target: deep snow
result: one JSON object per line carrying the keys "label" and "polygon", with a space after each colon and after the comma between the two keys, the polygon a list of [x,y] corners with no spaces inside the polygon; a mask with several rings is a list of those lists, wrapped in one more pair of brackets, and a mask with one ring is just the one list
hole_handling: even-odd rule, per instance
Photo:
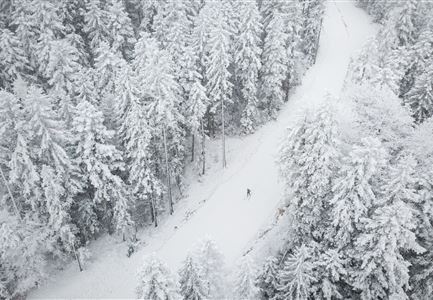
{"label": "deep snow", "polygon": [[[68,265],[63,272],[58,273],[45,285],[31,294],[29,298],[135,298],[136,275],[144,256],[155,251],[173,270],[177,270],[187,252],[197,240],[208,234],[216,241],[225,257],[228,266],[234,266],[237,259],[254,244],[261,229],[274,222],[277,208],[283,204],[283,187],[278,178],[278,167],[275,161],[281,140],[285,135],[286,129],[300,116],[303,109],[315,107],[327,99],[326,94],[338,97],[344,84],[344,80],[350,60],[376,30],[369,17],[351,1],[344,0],[336,1],[328,0],[325,14],[317,62],[307,73],[303,80],[281,112],[277,120],[269,123],[253,135],[246,137],[228,139],[228,167],[222,171],[218,156],[220,143],[216,141],[211,142],[209,151],[211,160],[207,175],[199,180],[194,176],[186,176],[190,179],[186,197],[177,204],[175,214],[163,221],[157,229],[149,228],[140,233],[140,238],[145,244],[129,258],[126,257],[126,245],[120,242],[119,237],[103,237],[89,246],[95,257],[82,273],[78,272],[75,262]],[[248,186],[253,192],[250,200],[245,199]],[[277,236],[273,233],[272,238],[264,239],[269,243]],[[255,252],[255,256],[265,256],[263,252]],[[261,243],[260,249],[266,249]]]}

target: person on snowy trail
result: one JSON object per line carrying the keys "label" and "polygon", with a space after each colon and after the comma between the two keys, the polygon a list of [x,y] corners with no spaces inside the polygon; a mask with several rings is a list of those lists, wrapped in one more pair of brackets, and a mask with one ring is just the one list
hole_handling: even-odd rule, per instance
{"label": "person on snowy trail", "polygon": [[251,191],[248,187],[247,189],[247,199],[248,201],[251,197]]}

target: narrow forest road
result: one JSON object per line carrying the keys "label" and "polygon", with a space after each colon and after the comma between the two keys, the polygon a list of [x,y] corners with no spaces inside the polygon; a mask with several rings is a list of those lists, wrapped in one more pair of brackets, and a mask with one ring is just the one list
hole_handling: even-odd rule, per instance
{"label": "narrow forest road", "polygon": [[[199,238],[209,235],[216,241],[225,257],[228,266],[232,267],[250,242],[255,239],[261,228],[273,220],[276,209],[283,199],[283,185],[278,179],[278,167],[275,161],[277,157],[279,145],[288,128],[299,116],[299,112],[306,107],[314,107],[326,100],[325,94],[338,96],[342,88],[350,59],[375,32],[375,27],[368,16],[360,9],[355,7],[354,1],[342,0],[336,1],[328,0],[324,19],[319,51],[316,64],[309,70],[303,80],[281,112],[278,120],[269,123],[253,135],[243,138],[233,138],[228,140],[228,169],[220,170],[219,165],[211,169],[201,182],[191,182],[188,189],[188,194],[172,217],[168,218],[157,230],[149,229],[140,236],[147,243],[129,259],[125,254],[125,245],[115,242],[113,238],[106,238],[96,242],[90,247],[95,254],[95,259],[89,264],[84,272],[78,272],[76,266],[72,264],[45,285],[31,294],[29,298],[135,298],[136,274],[144,256],[155,251],[173,270],[177,270],[188,251]],[[252,199],[246,200],[246,188],[252,189]],[[194,213],[186,220],[184,216],[195,209]]]}

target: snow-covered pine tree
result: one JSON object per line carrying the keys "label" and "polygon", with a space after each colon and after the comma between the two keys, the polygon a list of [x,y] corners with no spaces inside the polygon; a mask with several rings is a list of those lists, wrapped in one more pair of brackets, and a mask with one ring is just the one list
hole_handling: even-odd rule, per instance
{"label": "snow-covered pine tree", "polygon": [[181,125],[185,122],[179,111],[180,99],[180,88],[174,77],[173,70],[173,63],[169,54],[165,50],[157,50],[149,57],[150,59],[144,81],[147,85],[142,97],[145,101],[147,118],[152,129],[152,135],[155,146],[161,148],[160,157],[164,159],[164,163],[165,177],[167,181],[166,187],[168,190],[169,210],[171,215],[173,212],[172,179],[175,178],[178,182],[183,170],[183,159],[185,154],[184,143],[184,135],[185,133]]}
{"label": "snow-covered pine tree", "polygon": [[257,298],[259,292],[259,288],[257,287],[255,282],[256,274],[256,270],[252,260],[248,257],[244,256],[239,263],[235,283],[235,294],[236,298],[241,299],[253,299]]}
{"label": "snow-covered pine tree", "polygon": [[313,295],[313,285],[317,280],[314,270],[314,250],[311,246],[302,245],[294,250],[294,252],[285,259],[283,267],[278,274],[278,291],[275,299],[301,300],[308,299]]}
{"label": "snow-covered pine tree", "polygon": [[83,29],[87,36],[88,43],[92,54],[92,58],[96,57],[97,53],[97,50],[100,46],[102,42],[108,42],[109,29],[108,26],[108,16],[106,11],[102,9],[102,4],[100,0],[86,0],[86,10],[84,16],[85,25]]}
{"label": "snow-covered pine tree", "polygon": [[151,150],[152,129],[149,127],[144,100],[139,98],[140,94],[137,84],[136,79],[132,73],[125,71],[123,83],[118,84],[118,91],[117,95],[120,99],[117,101],[120,105],[118,110],[119,114],[120,134],[123,142],[123,146],[126,157],[126,163],[130,166],[128,172],[128,180],[131,186],[131,190],[135,198],[135,216],[137,223],[145,223],[149,216],[156,227],[158,224],[158,219],[157,214],[160,207],[159,200],[162,194],[162,184],[156,176],[156,164],[154,155]]}
{"label": "snow-covered pine tree", "polygon": [[271,256],[266,259],[265,263],[262,268],[262,269],[257,278],[257,285],[260,289],[260,293],[264,298],[269,299],[273,299],[278,290],[278,278],[279,262],[276,257]]}
{"label": "snow-covered pine tree", "polygon": [[78,74],[82,67],[79,63],[79,55],[78,50],[65,39],[62,39],[51,42],[49,60],[43,75],[48,79],[48,84],[52,95],[58,98],[58,106],[61,113],[61,116],[69,126],[73,117],[73,109],[76,105],[74,96],[78,88]]}
{"label": "snow-covered pine tree", "polygon": [[412,135],[413,131],[413,119],[410,114],[410,110],[401,105],[401,100],[392,92],[388,89],[376,88],[369,84],[365,83],[361,85],[348,85],[345,92],[344,96],[353,106],[352,110],[355,115],[353,124],[359,136],[373,136],[378,138],[391,154],[397,153],[405,147],[405,139]]}
{"label": "snow-covered pine tree", "polygon": [[412,251],[417,254],[421,253],[425,250],[417,244],[414,232],[415,228],[411,210],[403,201],[396,201],[393,203],[388,203],[384,206],[380,207],[375,210],[370,218],[363,218],[359,221],[364,223],[362,233],[357,238],[354,246],[355,256],[358,263],[354,266],[353,279],[353,285],[360,293],[362,299],[376,299],[380,298],[401,299],[407,298],[407,293],[409,289],[409,270],[410,262],[403,257],[403,252]]}
{"label": "snow-covered pine tree", "polygon": [[303,53],[304,53],[309,64],[313,64],[315,63],[318,50],[322,21],[324,10],[324,0],[301,0],[302,12],[303,17],[304,15],[304,21],[302,25],[301,36]]}
{"label": "snow-covered pine tree", "polygon": [[331,300],[332,299],[344,299],[343,292],[342,283],[348,274],[347,267],[347,260],[343,252],[333,248],[329,248],[324,251],[322,251],[314,262],[316,272],[318,281],[314,284],[315,294],[314,298]]}
{"label": "snow-covered pine tree", "polygon": [[232,59],[230,53],[230,33],[226,23],[222,3],[210,1],[206,3],[204,7],[209,6],[208,11],[212,14],[207,17],[211,18],[212,28],[210,29],[208,42],[206,51],[207,55],[205,61],[205,74],[207,94],[211,104],[210,110],[208,112],[208,127],[210,131],[215,132],[215,123],[218,109],[220,113],[222,140],[222,165],[224,169],[227,163],[226,160],[225,137],[226,115],[225,111],[227,104],[231,101],[232,87],[230,80],[231,74],[228,69]]}
{"label": "snow-covered pine tree", "polygon": [[417,155],[419,162],[416,171],[418,180],[417,192],[419,195],[419,202],[417,206],[417,213],[415,216],[418,224],[416,229],[417,241],[426,251],[421,255],[413,256],[410,258],[412,265],[411,267],[412,275],[410,279],[411,291],[411,298],[418,300],[427,299],[433,297],[433,204],[433,173],[430,167],[431,163],[431,159],[425,156],[425,153],[429,153],[431,148],[430,142],[426,146],[426,141],[425,137],[431,135],[432,129],[432,119],[420,125],[421,144],[414,143],[414,150],[421,151]]}
{"label": "snow-covered pine tree", "polygon": [[100,99],[100,108],[106,116],[108,120],[117,115],[114,102],[116,85],[116,81],[126,63],[126,62],[122,57],[120,52],[113,52],[113,51],[106,42],[102,42],[97,49],[97,55],[95,59],[95,71],[98,75],[96,78],[96,83],[97,89]]}
{"label": "snow-covered pine tree", "polygon": [[65,28],[59,15],[59,3],[45,0],[41,1],[31,1],[29,8],[31,13],[30,18],[32,25],[37,28],[37,42],[35,45],[34,54],[35,61],[37,65],[39,74],[43,75],[50,61],[51,43],[58,39],[63,37],[65,33]]}
{"label": "snow-covered pine tree", "polygon": [[87,102],[80,102],[77,107],[77,114],[73,121],[73,132],[76,139],[75,158],[87,182],[86,190],[90,198],[83,201],[91,201],[94,212],[98,215],[100,223],[100,227],[113,225],[113,228],[119,233],[124,234],[128,228],[133,224],[129,213],[130,203],[128,192],[124,183],[120,177],[114,174],[123,166],[121,153],[111,143],[114,133],[106,128],[103,123],[104,120],[102,112],[98,111],[93,105]]}
{"label": "snow-covered pine tree", "polygon": [[215,242],[207,236],[204,240],[202,240],[197,250],[198,251],[197,256],[199,265],[201,266],[203,279],[207,285],[205,290],[207,298],[218,298],[223,297],[223,292],[224,282],[223,278],[224,266],[224,262],[223,257]]}
{"label": "snow-covered pine tree", "polygon": [[207,298],[207,283],[203,280],[202,275],[201,267],[198,263],[197,258],[191,253],[189,253],[186,258],[180,271],[179,270],[180,281],[180,293],[184,300],[202,300]]}
{"label": "snow-covered pine tree", "polygon": [[240,123],[244,133],[253,133],[258,123],[258,103],[257,98],[258,80],[258,76],[261,66],[261,35],[262,33],[261,18],[256,1],[240,2],[238,6],[241,23],[238,25],[234,49],[235,49],[234,60],[236,81],[241,94],[241,99],[238,100],[242,110]]}
{"label": "snow-covered pine tree", "polygon": [[404,3],[402,8],[399,12],[399,19],[396,25],[397,34],[399,41],[399,45],[402,46],[410,45],[414,42],[415,38],[415,26],[417,10],[418,0],[410,0],[405,2]]}
{"label": "snow-covered pine tree", "polygon": [[81,68],[78,72],[76,83],[75,98],[77,103],[81,102],[86,101],[90,103],[96,107],[99,107],[100,101],[100,96],[97,89],[96,82],[97,82],[96,78],[96,73],[95,69],[91,68]]}
{"label": "snow-covered pine tree", "polygon": [[24,51],[21,43],[14,33],[7,29],[2,29],[0,36],[0,88],[11,89],[13,83],[18,77],[27,72],[29,67],[27,58]]}
{"label": "snow-covered pine tree", "polygon": [[206,135],[204,127],[204,119],[207,108],[209,104],[209,100],[206,94],[206,90],[203,86],[201,82],[201,77],[199,73],[195,71],[195,79],[192,85],[189,93],[188,102],[189,105],[187,109],[187,120],[191,129],[192,139],[193,139],[192,146],[192,154],[191,160],[194,161],[195,151],[195,137],[198,136],[200,137],[200,152],[198,164],[201,170],[200,174],[204,175],[206,168],[206,156],[205,149]]}
{"label": "snow-covered pine tree", "polygon": [[285,94],[283,90],[283,82],[287,77],[287,58],[286,45],[288,38],[288,34],[285,26],[286,24],[283,13],[276,10],[269,16],[269,20],[264,20],[268,22],[268,25],[264,27],[265,35],[262,55],[261,82],[261,90],[260,95],[261,107],[265,112],[268,118],[275,118],[277,112],[283,103]]}
{"label": "snow-covered pine tree", "polygon": [[331,223],[333,228],[329,234],[329,240],[333,242],[338,249],[346,247],[354,237],[355,232],[361,229],[361,219],[368,216],[369,210],[377,203],[377,197],[374,183],[375,175],[379,174],[380,170],[386,163],[386,152],[379,140],[372,138],[363,138],[360,145],[354,145],[348,156],[344,160],[338,177],[332,188],[333,196],[331,200]]}
{"label": "snow-covered pine tree", "polygon": [[[187,63],[188,57],[186,52],[187,47],[190,43],[192,25],[190,20],[187,15],[187,10],[186,1],[181,0],[179,1],[162,1],[159,3],[158,10],[154,18],[153,26],[154,36],[161,43],[161,48],[168,51],[176,63],[173,67],[176,78],[182,84],[188,77],[190,70],[187,68],[192,67]],[[183,83],[181,88],[185,88]]]}
{"label": "snow-covered pine tree", "polygon": [[289,193],[288,197],[292,199],[289,205],[294,215],[294,224],[297,236],[292,238],[300,242],[307,242],[309,238],[321,242],[326,231],[327,223],[326,215],[330,205],[329,201],[332,196],[332,181],[336,176],[339,157],[338,145],[339,145],[336,121],[332,111],[332,107],[325,106],[320,108],[315,112],[308,112],[305,117],[290,133],[280,151],[280,172],[286,184],[286,188]]}
{"label": "snow-covered pine tree", "polygon": [[407,93],[406,98],[406,103],[411,107],[415,120],[420,123],[429,118],[433,115],[433,66],[431,63],[427,68],[415,81],[413,88]]}
{"label": "snow-covered pine tree", "polygon": [[153,254],[145,260],[139,272],[138,277],[139,282],[137,288],[137,296],[139,299],[150,300],[176,300],[180,298],[178,291],[178,287],[174,276],[165,264]]}
{"label": "snow-covered pine tree", "polygon": [[131,21],[126,11],[123,1],[119,0],[109,0],[107,7],[107,17],[108,39],[111,48],[114,53],[120,52],[125,60],[131,58],[132,53],[136,39],[135,39]]}
{"label": "snow-covered pine tree", "polygon": [[45,256],[47,244],[50,244],[48,233],[39,222],[35,221],[30,218],[26,218],[24,222],[15,216],[13,218],[5,209],[0,209],[0,258],[1,262],[0,269],[0,297],[7,299],[11,299],[24,297],[30,289],[34,288],[44,280],[47,276],[45,267],[47,262]]}

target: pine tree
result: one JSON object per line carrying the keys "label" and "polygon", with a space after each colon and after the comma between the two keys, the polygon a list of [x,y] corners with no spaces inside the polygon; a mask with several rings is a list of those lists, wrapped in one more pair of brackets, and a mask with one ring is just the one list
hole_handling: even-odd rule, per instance
{"label": "pine tree", "polygon": [[90,48],[94,58],[97,53],[96,51],[100,46],[102,42],[108,42],[109,29],[108,28],[108,17],[107,12],[102,9],[102,5],[100,0],[86,0],[86,11],[84,15],[84,19],[85,23],[84,30],[87,35],[88,39]]}
{"label": "pine tree", "polygon": [[195,145],[195,136],[199,135],[201,139],[200,146],[201,146],[199,160],[199,165],[201,165],[201,174],[204,175],[206,170],[205,147],[206,135],[204,127],[204,119],[209,100],[206,95],[206,91],[201,82],[200,78],[200,74],[196,71],[196,79],[192,85],[191,89],[189,93],[188,102],[188,113],[187,111],[189,125],[191,129],[193,141],[192,148],[192,156],[191,160],[194,161]]}
{"label": "pine tree", "polygon": [[355,145],[345,160],[338,177],[332,189],[333,197],[330,201],[332,205],[331,213],[330,217],[332,221],[333,233],[330,233],[330,238],[338,248],[345,247],[350,241],[357,230],[359,230],[361,225],[360,220],[368,215],[368,212],[377,201],[373,180],[375,175],[379,173],[381,167],[385,165],[386,152],[383,148],[378,140],[373,138],[364,138],[361,145]]}
{"label": "pine tree", "polygon": [[314,265],[312,261],[314,253],[311,252],[314,250],[307,246],[303,245],[295,249],[293,254],[287,257],[281,270],[278,275],[279,284],[278,287],[277,299],[291,299],[301,300],[310,298],[312,293],[312,286],[317,280],[314,273]]}
{"label": "pine tree", "polygon": [[111,48],[114,53],[120,52],[124,56],[122,57],[126,59],[130,58],[133,50],[133,46],[136,41],[135,39],[131,21],[125,9],[123,2],[119,0],[110,0],[107,9],[107,26],[109,34],[108,38]]}
{"label": "pine tree", "polygon": [[170,300],[179,299],[176,282],[173,275],[166,265],[154,255],[152,255],[146,259],[139,273],[139,281],[137,289],[137,296],[139,299],[154,300]]}
{"label": "pine tree", "polygon": [[278,273],[279,263],[277,257],[268,257],[257,279],[257,284],[260,289],[261,295],[267,299],[272,299],[278,291]]}
{"label": "pine tree", "polygon": [[154,18],[153,29],[155,33],[154,35],[161,44],[162,48],[168,51],[176,63],[174,66],[176,79],[181,83],[186,80],[190,71],[187,60],[188,60],[186,53],[187,47],[190,43],[190,38],[192,25],[187,15],[186,1],[162,1],[159,5],[157,13]]}
{"label": "pine tree", "polygon": [[397,25],[396,23],[397,29],[397,33],[399,40],[399,45],[402,46],[410,45],[414,42],[415,26],[414,22],[416,17],[415,15],[417,12],[417,8],[418,0],[409,0],[404,3],[403,7],[399,13],[399,19]]}
{"label": "pine tree", "polygon": [[415,120],[420,123],[424,121],[425,119],[430,118],[433,114],[433,68],[431,65],[427,70],[416,79],[414,86],[408,93],[406,97],[406,103],[411,107]]}
{"label": "pine tree", "polygon": [[7,29],[2,29],[0,36],[0,88],[11,88],[13,83],[19,76],[28,71],[28,63],[27,58],[23,50],[20,42],[14,33]]}
{"label": "pine tree", "polygon": [[277,11],[270,18],[268,26],[265,29],[265,36],[262,56],[261,83],[261,106],[270,118],[275,118],[277,112],[283,103],[284,99],[283,82],[287,76],[287,60],[286,43],[288,38],[288,34],[285,29],[285,21],[282,13]]}
{"label": "pine tree", "polygon": [[333,248],[329,248],[321,253],[318,258],[314,262],[318,280],[320,281],[315,283],[316,289],[316,298],[331,300],[332,299],[344,299],[342,291],[342,281],[348,276],[347,263],[347,259],[344,253]]}
{"label": "pine tree", "polygon": [[47,232],[36,222],[30,219],[26,219],[23,223],[15,217],[10,216],[6,211],[0,209],[0,258],[2,262],[0,266],[0,297],[4,297],[4,299],[8,299],[24,297],[30,289],[34,288],[46,279],[47,275],[46,270],[46,260],[44,255],[49,238]]}
{"label": "pine tree", "polygon": [[209,33],[209,39],[207,47],[208,55],[205,61],[206,77],[206,86],[208,97],[211,103],[208,127],[215,132],[215,127],[211,124],[214,120],[217,110],[220,110],[221,119],[222,141],[222,164],[224,169],[226,165],[225,133],[226,119],[225,112],[226,106],[230,101],[232,91],[232,84],[230,80],[231,75],[228,68],[231,61],[230,51],[230,34],[226,25],[221,2],[210,2],[205,4],[213,7],[209,10],[213,15],[210,16],[212,21],[212,27]]}
{"label": "pine tree", "polygon": [[115,171],[122,167],[122,160],[121,153],[110,143],[114,133],[106,129],[103,123],[104,120],[101,112],[88,102],[80,102],[77,107],[77,115],[73,121],[73,129],[77,142],[75,153],[76,160],[88,182],[87,190],[91,198],[87,201],[92,201],[93,206],[97,213],[101,215],[101,218],[109,218],[109,220],[101,220],[111,222],[118,233],[124,234],[128,227],[132,225],[132,221],[128,210],[130,205],[126,188],[121,178],[114,174]]}
{"label": "pine tree", "polygon": [[290,134],[280,150],[280,167],[281,173],[286,183],[286,188],[290,192],[289,197],[294,199],[290,205],[294,215],[297,237],[293,238],[304,242],[309,238],[321,241],[326,231],[326,213],[329,208],[329,201],[332,194],[332,181],[335,176],[338,164],[339,154],[337,149],[338,143],[336,122],[330,107],[322,107],[317,112],[309,113]]}
{"label": "pine tree", "polygon": [[186,258],[180,271],[179,270],[180,280],[180,293],[185,300],[199,300],[206,299],[207,291],[206,292],[207,285],[205,281],[203,280],[200,266],[197,262],[196,258],[190,253],[189,253]]}
{"label": "pine tree", "polygon": [[360,136],[373,136],[378,138],[382,143],[392,154],[401,150],[405,144],[404,140],[411,136],[413,131],[413,118],[411,117],[409,109],[401,105],[401,100],[392,92],[388,89],[375,88],[368,84],[361,85],[352,85],[347,87],[345,96],[349,101],[353,103],[353,110],[356,114],[354,120],[354,128],[358,131]]}
{"label": "pine tree", "polygon": [[180,88],[173,75],[173,63],[167,51],[159,50],[150,59],[145,80],[147,87],[144,93],[146,101],[146,112],[152,131],[152,135],[156,141],[163,149],[160,157],[164,157],[165,176],[167,180],[166,186],[168,190],[169,210],[171,215],[173,213],[172,178],[180,177],[183,166],[184,146],[184,132],[181,126],[184,122],[182,115],[179,113],[180,97]]}
{"label": "pine tree", "polygon": [[243,107],[241,121],[242,129],[244,133],[252,133],[257,125],[258,121],[258,113],[257,109],[258,103],[257,98],[258,76],[261,66],[261,62],[260,58],[261,54],[261,38],[262,30],[260,20],[260,16],[256,2],[244,2],[239,4],[239,14],[242,20],[238,27],[235,43],[235,54],[234,58],[235,70],[235,74],[237,82],[240,86],[240,90],[242,95],[240,99]]}
{"label": "pine tree", "polygon": [[73,107],[75,106],[74,99],[75,93],[78,88],[78,78],[77,76],[79,71],[82,67],[78,62],[79,58],[79,54],[76,48],[69,44],[66,40],[62,39],[63,40],[57,40],[51,43],[50,52],[49,56],[50,56],[49,62],[45,70],[44,75],[48,79],[48,83],[51,89],[52,94],[59,98],[59,105],[62,117],[70,123],[73,117]]}
{"label": "pine tree", "polygon": [[201,243],[198,249],[198,262],[202,269],[202,273],[203,279],[207,285],[205,290],[206,292],[206,297],[215,298],[222,297],[223,285],[223,272],[224,264],[223,257],[217,246],[215,242],[209,238],[205,238]]}
{"label": "pine tree", "polygon": [[402,299],[407,298],[406,292],[409,288],[409,269],[410,263],[402,257],[403,251],[413,251],[416,253],[421,253],[425,250],[417,244],[415,235],[413,231],[415,228],[410,210],[403,202],[399,201],[376,209],[371,218],[359,220],[365,223],[363,231],[357,239],[355,243],[356,258],[359,262],[354,273],[353,286],[360,291],[362,299],[388,298],[395,299]]}
{"label": "pine tree", "polygon": [[157,227],[158,223],[157,213],[160,205],[156,200],[160,198],[162,194],[162,184],[155,174],[155,160],[151,150],[152,129],[148,126],[148,117],[146,113],[145,104],[138,98],[139,94],[135,87],[134,77],[130,76],[126,78],[131,85],[121,94],[129,95],[125,107],[125,113],[121,121],[122,122],[121,129],[127,161],[129,167],[129,181],[131,185],[133,193],[136,199],[136,204],[137,212],[141,212],[146,209],[144,207],[149,206],[149,212],[152,220]]}
{"label": "pine tree", "polygon": [[304,21],[301,34],[302,40],[302,47],[303,51],[306,56],[308,62],[311,64],[315,63],[316,58],[318,49],[320,34],[322,24],[322,20],[324,11],[324,0],[315,0],[311,1],[307,0],[305,1],[301,1],[303,16],[304,14]]}
{"label": "pine tree", "polygon": [[255,285],[255,281],[256,271],[252,261],[247,257],[244,256],[240,262],[238,268],[237,275],[235,283],[235,294],[238,299],[254,299],[257,297],[259,290],[257,286]]}

